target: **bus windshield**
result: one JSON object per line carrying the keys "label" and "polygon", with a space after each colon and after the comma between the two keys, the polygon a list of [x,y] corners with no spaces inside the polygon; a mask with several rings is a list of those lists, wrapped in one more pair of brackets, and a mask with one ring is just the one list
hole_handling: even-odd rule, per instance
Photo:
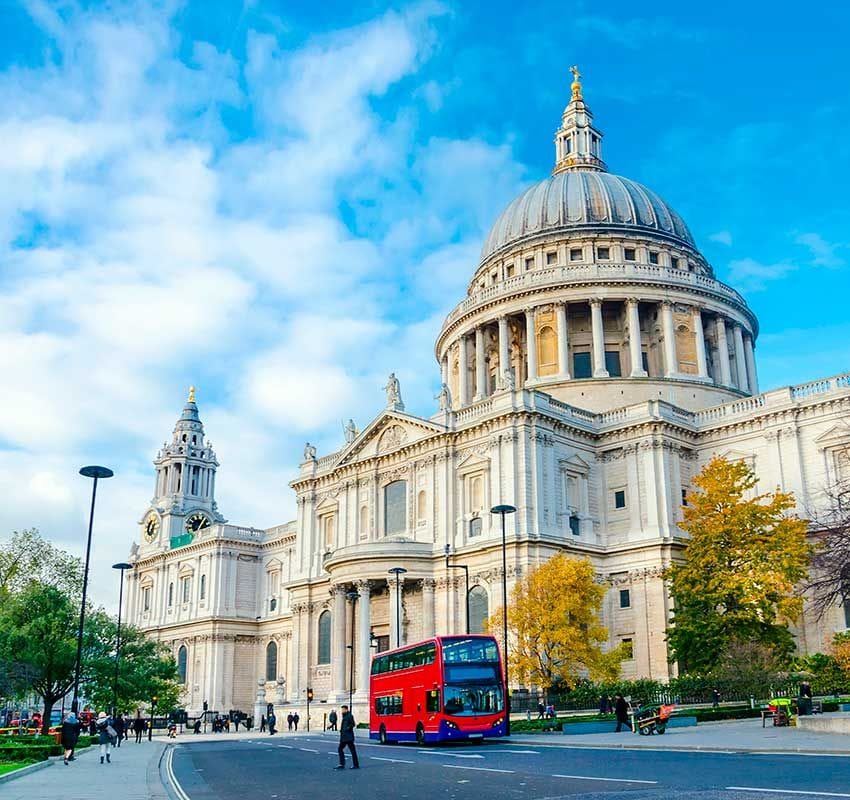
{"label": "bus windshield", "polygon": [[485,686],[459,686],[446,684],[444,688],[445,694],[444,711],[447,715],[458,716],[467,716],[497,713],[503,710],[502,688],[498,683]]}
{"label": "bus windshield", "polygon": [[445,664],[460,663],[480,662],[498,663],[499,659],[498,652],[495,640],[487,638],[455,638],[455,639],[442,639],[443,660]]}

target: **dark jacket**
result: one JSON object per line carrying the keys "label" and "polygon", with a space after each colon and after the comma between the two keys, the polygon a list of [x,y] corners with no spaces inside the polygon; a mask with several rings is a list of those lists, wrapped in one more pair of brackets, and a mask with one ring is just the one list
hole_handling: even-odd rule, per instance
{"label": "dark jacket", "polygon": [[132,729],[136,732],[140,732],[145,730],[145,721],[140,716],[134,719],[132,725]]}
{"label": "dark jacket", "polygon": [[348,712],[343,713],[340,724],[340,742],[343,743],[354,742],[355,738],[354,732],[356,725],[353,715],[349,710]]}
{"label": "dark jacket", "polygon": [[81,728],[79,721],[71,722],[67,720],[61,725],[61,745],[67,750],[74,749],[76,745]]}
{"label": "dark jacket", "polygon": [[108,716],[105,718],[97,720],[96,726],[98,735],[98,744],[112,744],[112,737],[107,729],[112,725],[112,718]]}
{"label": "dark jacket", "polygon": [[624,698],[621,697],[616,699],[615,710],[616,717],[618,721],[627,722],[628,720],[628,705]]}

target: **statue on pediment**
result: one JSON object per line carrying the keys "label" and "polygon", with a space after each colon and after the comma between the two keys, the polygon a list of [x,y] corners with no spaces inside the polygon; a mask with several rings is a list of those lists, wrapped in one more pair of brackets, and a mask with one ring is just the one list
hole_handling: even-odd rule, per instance
{"label": "statue on pediment", "polygon": [[389,374],[387,385],[383,387],[387,395],[387,408],[394,410],[404,411],[404,406],[400,391],[400,382],[393,372]]}

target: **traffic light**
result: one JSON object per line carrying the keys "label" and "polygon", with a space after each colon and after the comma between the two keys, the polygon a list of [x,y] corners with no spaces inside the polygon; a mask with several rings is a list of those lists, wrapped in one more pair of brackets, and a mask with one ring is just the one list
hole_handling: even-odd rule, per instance
{"label": "traffic light", "polygon": [[312,688],[307,688],[307,700],[309,701],[313,701],[314,696]]}

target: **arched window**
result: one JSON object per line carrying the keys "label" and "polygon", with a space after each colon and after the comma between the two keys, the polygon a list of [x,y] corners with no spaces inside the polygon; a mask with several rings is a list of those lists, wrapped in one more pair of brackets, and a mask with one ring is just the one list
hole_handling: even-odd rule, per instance
{"label": "arched window", "polygon": [[168,586],[167,604],[169,608],[173,605],[174,585],[172,581]]}
{"label": "arched window", "polygon": [[177,661],[179,680],[180,684],[186,684],[187,680],[187,661],[188,653],[186,645],[183,645],[179,648]]}
{"label": "arched window", "polygon": [[320,616],[318,622],[318,653],[317,664],[328,664],[331,660],[331,613],[325,610]]}
{"label": "arched window", "polygon": [[539,350],[539,366],[545,366],[555,365],[557,362],[557,338],[555,332],[552,327],[546,326],[540,329],[538,336]]}
{"label": "arched window", "polygon": [[483,506],[483,480],[481,476],[475,476],[470,479],[469,490],[469,496],[470,508],[473,512],[482,510]]}
{"label": "arched window", "polygon": [[407,526],[406,513],[406,481],[401,480],[389,483],[384,488],[384,534],[388,535],[405,532]]}
{"label": "arched window", "polygon": [[200,590],[199,599],[203,601],[206,597],[206,574],[200,576]]}
{"label": "arched window", "polygon": [[426,516],[427,500],[426,491],[422,490],[418,493],[417,500],[417,521],[420,522],[425,520]]}
{"label": "arched window", "polygon": [[368,507],[364,505],[360,507],[359,516],[359,532],[361,536],[368,534]]}
{"label": "arched window", "polygon": [[266,681],[275,681],[277,677],[277,661],[278,651],[276,642],[270,641],[267,646],[266,655]]}
{"label": "arched window", "polygon": [[482,586],[475,586],[469,592],[468,598],[469,608],[469,633],[474,634],[480,634],[485,632],[485,626],[489,613],[489,602],[487,592]]}
{"label": "arched window", "polygon": [[482,531],[482,517],[476,516],[471,518],[469,522],[469,536],[473,537],[481,535]]}

